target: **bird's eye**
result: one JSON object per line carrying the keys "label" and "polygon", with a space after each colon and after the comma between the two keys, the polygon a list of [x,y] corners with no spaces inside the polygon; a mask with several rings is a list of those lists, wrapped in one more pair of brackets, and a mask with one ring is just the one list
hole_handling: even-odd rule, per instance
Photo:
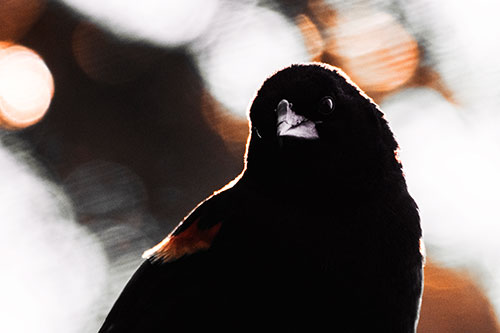
{"label": "bird's eye", "polygon": [[325,96],[320,100],[318,108],[318,112],[323,115],[330,115],[333,111],[335,108],[335,103],[332,97],[328,96]]}

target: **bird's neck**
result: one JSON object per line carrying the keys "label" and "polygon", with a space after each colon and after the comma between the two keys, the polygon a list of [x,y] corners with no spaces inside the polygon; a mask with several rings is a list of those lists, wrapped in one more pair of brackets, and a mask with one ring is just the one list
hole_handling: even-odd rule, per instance
{"label": "bird's neck", "polygon": [[398,168],[381,165],[377,168],[373,167],[367,167],[363,164],[353,165],[335,166],[327,164],[318,167],[318,163],[304,163],[298,168],[287,168],[287,164],[256,164],[247,165],[242,181],[254,191],[264,194],[273,195],[277,194],[285,198],[289,197],[299,201],[307,200],[320,202],[325,200],[334,201],[340,205],[344,202],[360,201],[372,198],[382,197],[386,193],[391,193],[391,189],[398,193],[400,188],[406,190],[405,180]]}

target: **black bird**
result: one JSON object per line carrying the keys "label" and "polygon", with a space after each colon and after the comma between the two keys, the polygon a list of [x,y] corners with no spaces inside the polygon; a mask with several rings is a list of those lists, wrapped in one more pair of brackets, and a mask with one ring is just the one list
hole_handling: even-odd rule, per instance
{"label": "black bird", "polygon": [[313,332],[416,332],[422,289],[423,256],[420,251],[421,228],[417,206],[408,192],[401,165],[396,155],[398,146],[380,108],[338,69],[321,63],[290,65],[263,82],[250,108],[250,129],[244,170],[235,180],[200,204],[158,245],[145,253],[146,260],[132,277],[113,307],[100,331],[109,333],[156,332],[188,332],[198,330]]}

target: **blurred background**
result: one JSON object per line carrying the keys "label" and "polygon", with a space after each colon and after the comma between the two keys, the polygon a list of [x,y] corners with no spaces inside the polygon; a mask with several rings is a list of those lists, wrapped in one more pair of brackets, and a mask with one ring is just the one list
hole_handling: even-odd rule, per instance
{"label": "blurred background", "polygon": [[140,0],[0,0],[0,244],[2,267],[0,282],[0,332],[96,332],[120,291],[142,260],[141,253],[162,239],[200,201],[241,172],[248,127],[245,111],[256,89],[270,73],[293,62],[323,61],[340,67],[382,107],[397,137],[409,188],[420,207],[428,256],[425,272],[425,289],[419,332],[499,332],[500,300],[500,185],[500,39],[499,3],[495,1],[411,0],[347,1],[333,0]]}

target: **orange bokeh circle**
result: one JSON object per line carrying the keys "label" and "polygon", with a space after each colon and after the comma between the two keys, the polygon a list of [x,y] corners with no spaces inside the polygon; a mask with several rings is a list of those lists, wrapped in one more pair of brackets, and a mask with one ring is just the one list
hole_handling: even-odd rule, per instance
{"label": "orange bokeh circle", "polygon": [[31,125],[37,122],[44,116],[48,109],[52,99],[54,91],[54,83],[52,75],[50,71],[41,57],[37,53],[30,49],[22,46],[8,43],[0,43],[0,126],[7,128],[23,128]]}

